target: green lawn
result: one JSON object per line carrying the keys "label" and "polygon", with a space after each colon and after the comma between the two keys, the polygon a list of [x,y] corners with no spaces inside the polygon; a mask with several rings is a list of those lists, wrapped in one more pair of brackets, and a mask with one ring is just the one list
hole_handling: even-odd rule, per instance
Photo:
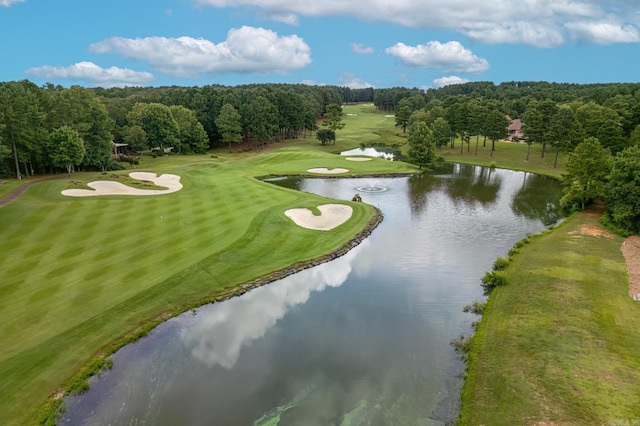
{"label": "green lawn", "polygon": [[565,153],[559,153],[557,164],[554,169],[555,150],[548,146],[544,158],[541,157],[542,145],[534,143],[531,147],[528,161],[526,161],[527,147],[526,143],[516,143],[504,141],[496,142],[495,149],[491,155],[491,141],[488,140],[484,148],[482,136],[479,141],[478,154],[475,154],[475,137],[472,137],[469,152],[465,144],[462,154],[460,154],[460,141],[456,140],[456,148],[442,147],[441,154],[446,161],[487,166],[493,164],[499,168],[531,172],[554,177],[560,177],[565,171],[565,165],[569,155]]}
{"label": "green lawn", "polygon": [[463,395],[463,405],[459,424],[464,425],[526,425],[551,424],[574,425],[635,424],[640,421],[640,304],[628,297],[628,280],[620,247],[624,239],[612,235],[598,236],[591,231],[599,230],[598,215],[581,213],[576,215],[555,230],[534,238],[516,256],[507,270],[508,284],[495,290],[491,296],[473,343]]}
{"label": "green lawn", "polygon": [[295,225],[282,213],[292,207],[314,207],[328,201],[321,197],[277,187],[254,179],[258,175],[289,173],[300,174],[313,167],[347,167],[353,173],[413,172],[415,168],[406,164],[376,159],[368,162],[351,162],[335,155],[294,146],[237,158],[211,158],[207,156],[175,156],[145,160],[135,170],[179,174],[185,187],[177,193],[150,197],[111,196],[83,198],[64,197],[59,193],[63,189],[129,172],[78,173],[39,183],[31,187],[18,199],[0,209],[0,245],[3,255],[0,260],[0,419],[2,424],[25,424],[50,395],[70,384],[71,377],[100,352],[113,350],[113,342],[139,327],[158,321],[162,314],[173,315],[255,278],[286,267],[296,262],[317,258],[342,246],[355,236],[375,214],[373,207],[360,203],[349,203],[355,208],[352,219],[334,230],[326,232],[306,230]]}

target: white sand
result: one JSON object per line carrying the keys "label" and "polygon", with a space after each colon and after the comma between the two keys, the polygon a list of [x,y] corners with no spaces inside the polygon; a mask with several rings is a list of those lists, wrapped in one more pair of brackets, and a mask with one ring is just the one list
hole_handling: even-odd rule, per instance
{"label": "white sand", "polygon": [[71,189],[63,190],[62,194],[66,196],[80,197],[106,195],[144,195],[142,196],[165,194],[176,192],[182,189],[182,185],[180,182],[180,176],[171,174],[163,174],[158,177],[156,173],[142,172],[133,172],[128,175],[134,179],[153,182],[155,185],[168,188],[165,190],[154,190],[134,188],[115,181],[96,181],[86,184],[95,190],[81,189]]}
{"label": "white sand", "polygon": [[357,157],[346,157],[346,160],[360,162],[367,161],[371,161],[372,159],[373,158]]}
{"label": "white sand", "polygon": [[393,118],[396,116],[394,115],[384,115],[385,118]]}
{"label": "white sand", "polygon": [[332,169],[322,168],[311,168],[313,169],[309,169],[306,171],[311,173],[328,174],[339,174],[348,172],[350,170],[343,168],[336,168]]}
{"label": "white sand", "polygon": [[322,215],[315,216],[310,209],[302,208],[292,209],[285,211],[285,215],[290,218],[298,225],[305,228],[315,230],[330,230],[344,223],[352,216],[353,210],[351,206],[340,204],[327,204],[318,206],[318,211],[319,209]]}

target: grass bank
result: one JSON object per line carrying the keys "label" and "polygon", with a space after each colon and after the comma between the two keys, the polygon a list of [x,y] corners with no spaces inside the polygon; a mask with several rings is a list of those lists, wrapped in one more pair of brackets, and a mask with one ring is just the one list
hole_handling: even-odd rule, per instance
{"label": "grass bank", "polygon": [[609,234],[599,226],[599,214],[579,213],[554,230],[532,238],[532,242],[524,246],[506,270],[508,285],[496,288],[489,300],[473,341],[463,393],[459,425],[509,425],[560,424],[565,425],[636,424],[640,419],[640,305],[628,296],[628,280],[620,247],[624,239]]}
{"label": "grass bank", "polygon": [[483,137],[479,141],[478,154],[475,153],[475,137],[472,137],[469,152],[466,145],[460,154],[460,140],[456,141],[456,148],[442,147],[441,156],[447,161],[452,162],[488,166],[494,165],[495,167],[529,172],[559,178],[565,171],[565,165],[569,155],[565,153],[559,153],[556,166],[554,169],[555,151],[548,146],[544,157],[541,157],[542,151],[542,144],[533,144],[530,149],[528,162],[527,159],[527,144],[504,141],[496,141],[495,150],[491,154],[491,141],[487,141],[486,146],[483,147]]}
{"label": "grass bank", "polygon": [[239,157],[179,156],[145,159],[135,170],[179,174],[184,188],[177,193],[147,197],[115,196],[76,198],[61,196],[61,190],[105,178],[101,173],[74,173],[72,177],[43,181],[31,186],[16,200],[0,209],[0,284],[0,423],[7,425],[28,423],[44,413],[37,410],[47,399],[72,387],[81,388],[85,385],[78,372],[90,370],[92,362],[138,334],[143,334],[158,321],[224,294],[233,293],[239,285],[297,263],[321,257],[349,242],[377,214],[372,206],[348,202],[354,209],[353,219],[328,232],[311,231],[297,226],[282,213],[291,207],[315,207],[328,201],[322,197],[281,188],[256,180],[252,176],[272,174],[300,174],[313,167],[346,167],[354,174],[414,172],[413,166],[376,159],[368,162],[351,162],[332,154],[293,146]]}

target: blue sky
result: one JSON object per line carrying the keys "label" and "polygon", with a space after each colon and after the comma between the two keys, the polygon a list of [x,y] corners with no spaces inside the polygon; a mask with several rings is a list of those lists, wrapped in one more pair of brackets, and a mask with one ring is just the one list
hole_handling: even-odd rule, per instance
{"label": "blue sky", "polygon": [[640,6],[637,0],[239,0],[65,0],[0,0],[0,81],[28,79],[38,84],[49,82],[66,86],[202,86],[208,84],[234,85],[252,83],[299,83],[381,88],[399,86],[425,88],[466,81],[541,81],[581,83],[640,82]]}

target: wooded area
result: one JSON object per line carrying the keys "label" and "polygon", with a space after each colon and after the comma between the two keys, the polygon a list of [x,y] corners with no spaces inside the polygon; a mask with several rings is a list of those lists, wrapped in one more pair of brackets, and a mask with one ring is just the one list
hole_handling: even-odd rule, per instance
{"label": "wooded area", "polygon": [[[581,143],[588,139],[591,147],[596,142],[612,156],[606,163],[600,184],[593,185],[571,176],[566,177],[567,196],[564,201],[568,208],[581,207],[596,199],[606,199],[609,191],[606,182],[613,158],[624,150],[640,144],[640,83],[586,85],[539,82],[510,82],[497,85],[490,82],[475,82],[424,90],[415,88],[351,89],[346,87],[272,84],[238,86],[168,87],[86,88],[75,86],[68,88],[47,84],[41,87],[26,81],[0,83],[0,177],[17,177],[81,170],[113,170],[123,168],[122,162],[136,162],[138,153],[151,150],[153,155],[203,153],[207,150],[247,142],[255,149],[276,141],[305,136],[325,117],[325,129],[317,137],[324,144],[336,141],[336,131],[342,128],[340,105],[355,102],[372,102],[379,111],[395,114],[396,125],[409,133],[409,160],[425,168],[438,157],[434,148],[450,147],[471,150],[474,141],[476,154],[479,145],[507,138],[509,122],[518,119],[523,123],[522,134],[510,137],[515,142],[542,145],[541,155],[556,155],[560,152],[571,153]],[[638,229],[637,225],[630,226],[629,218],[640,218],[634,211],[622,213],[626,229]]]}

